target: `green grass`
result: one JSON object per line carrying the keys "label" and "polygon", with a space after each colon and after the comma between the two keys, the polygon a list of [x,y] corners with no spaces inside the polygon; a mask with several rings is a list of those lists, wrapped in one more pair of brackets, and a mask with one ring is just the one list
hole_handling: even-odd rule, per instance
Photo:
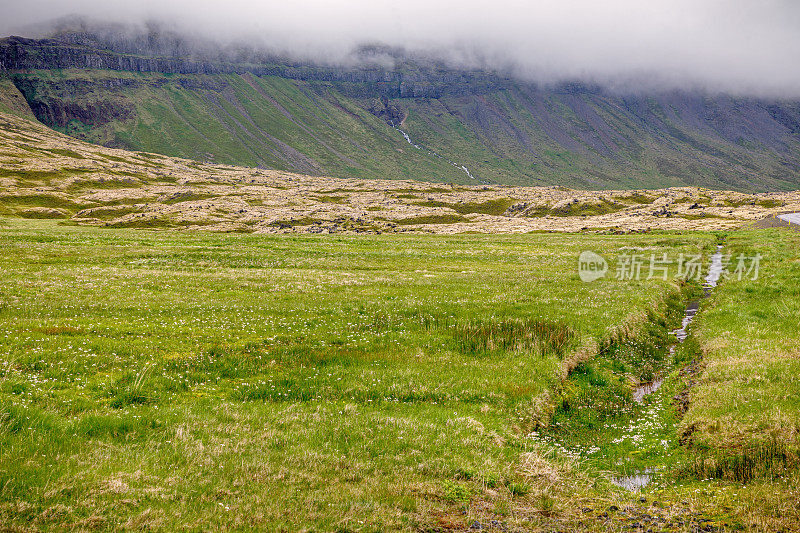
{"label": "green grass", "polygon": [[737,277],[723,285],[714,297],[714,305],[705,312],[699,321],[697,337],[704,353],[705,369],[682,427],[685,436],[697,458],[690,468],[697,476],[749,481],[755,477],[774,477],[798,466],[796,459],[800,446],[795,428],[800,427],[800,321],[800,295],[797,282],[800,272],[797,251],[800,240],[796,232],[781,230],[764,230],[730,237],[732,251],[731,270],[738,266],[738,254],[762,255],[758,280],[751,280],[752,275],[739,282]]}
{"label": "green grass", "polygon": [[[429,200],[421,202],[416,202],[415,205],[426,207],[445,207],[453,210],[462,215],[475,213],[499,216],[504,214],[515,202],[513,199],[501,198],[478,203],[471,203],[467,202],[457,203],[450,203],[446,202]],[[405,197],[416,198],[409,195]]]}
{"label": "green grass", "polygon": [[526,216],[532,217],[553,216],[563,217],[580,216],[597,216],[614,213],[626,209],[625,205],[610,201],[602,198],[601,200],[596,202],[592,201],[576,201],[556,207],[548,206],[539,206],[533,209],[526,211]]}
{"label": "green grass", "polygon": [[29,207],[59,208],[63,209],[72,210],[80,206],[71,200],[58,195],[43,193],[36,193],[34,194],[21,194],[0,196],[0,205],[18,208]]}
{"label": "green grass", "polygon": [[126,206],[122,204],[120,205],[115,205],[105,206],[93,209],[89,215],[91,218],[95,218],[103,220],[109,220],[114,219],[133,213],[141,212],[141,209],[133,206]]}
{"label": "green grass", "polygon": [[[161,217],[157,218],[136,218],[128,220],[110,223],[108,225],[115,228],[148,229],[156,229],[183,228],[195,226],[204,226],[213,225],[215,222],[207,220],[177,220],[167,217]],[[131,210],[128,212],[134,212],[137,210]],[[100,214],[109,214],[107,212]]]}
{"label": "green grass", "polygon": [[[675,337],[668,333],[679,326],[687,296],[697,294],[698,288],[690,285],[681,292],[672,293],[658,310],[648,312],[646,318],[609,340],[596,356],[577,364],[556,397],[552,417],[548,424],[535,430],[534,435],[542,442],[553,445],[564,453],[578,458],[586,471],[618,476],[650,472],[653,478],[647,488],[647,492],[655,492],[673,485],[672,473],[683,466],[686,456],[678,430],[682,414],[674,400],[688,387],[684,371],[691,358],[686,358],[688,342],[676,348],[674,357],[670,356],[669,347],[676,344]],[[649,383],[657,379],[662,380],[661,387],[638,404],[633,398],[634,383]]]}
{"label": "green grass", "polygon": [[[800,352],[800,293],[798,289],[798,233],[779,229],[720,234],[725,252],[733,257],[726,276],[708,299],[703,300],[689,339],[678,346],[669,331],[677,327],[686,296],[696,300],[700,290],[695,284],[686,285],[684,298],[671,297],[636,327],[627,327],[601,345],[598,355],[579,361],[555,396],[552,416],[535,430],[536,439],[578,459],[586,470],[627,475],[649,470],[654,479],[644,492],[642,502],[659,501],[661,507],[678,504],[694,510],[711,523],[727,529],[769,531],[796,529],[800,519],[795,500],[800,487],[799,448],[796,429],[800,424],[800,386],[797,356]],[[762,254],[758,279],[737,276],[738,254]],[[662,387],[639,404],[632,401],[632,382],[649,382],[656,377],[663,379]],[[673,357],[667,349],[674,346]]]}
{"label": "green grass", "polygon": [[756,200],[756,204],[762,207],[769,208],[781,207],[785,205],[784,201],[778,200],[767,199],[765,200]]}
{"label": "green grass", "polygon": [[216,529],[413,530],[441,528],[442,521],[466,528],[476,516],[531,527],[572,505],[563,496],[606,490],[600,478],[584,479],[570,462],[546,455],[524,430],[560,385],[564,366],[579,346],[608,346],[616,327],[661,306],[677,287],[659,280],[631,282],[610,278],[585,285],[576,274],[577,255],[586,248],[617,254],[633,247],[688,254],[708,248],[714,237],[706,235],[336,236],[331,237],[232,235],[59,226],[51,222],[7,219],[0,229],[0,354],[0,521],[8,527],[50,529]]}
{"label": "green grass", "polygon": [[185,192],[175,193],[164,199],[161,203],[168,205],[172,205],[183,202],[199,201],[214,198],[217,196],[213,194],[198,192],[194,190]]}
{"label": "green grass", "polygon": [[[129,189],[138,188],[142,185],[141,181],[129,179],[134,176],[130,176],[120,179],[99,179],[77,180],[73,182],[66,190],[73,193],[78,193],[91,190],[106,190]],[[123,173],[119,172],[118,175],[126,175]]]}
{"label": "green grass", "polygon": [[60,171],[38,171],[22,170],[0,169],[0,177],[10,177],[25,181],[44,181],[46,182],[52,179],[63,177],[64,173]]}
{"label": "green grass", "polygon": [[270,225],[281,228],[285,228],[299,226],[308,226],[316,224],[320,224],[324,222],[324,220],[310,217],[301,217],[297,218],[275,221]]}
{"label": "green grass", "polygon": [[67,149],[40,149],[40,151],[50,154],[58,155],[59,156],[66,157],[74,159],[85,159],[85,157],[77,152],[73,150]]}
{"label": "green grass", "polygon": [[347,197],[343,196],[331,195],[315,195],[313,200],[323,203],[343,204],[347,203],[346,201]]}
{"label": "green grass", "polygon": [[7,113],[27,119],[35,119],[34,115],[24,97],[14,85],[12,81],[5,76],[0,76],[0,112]]}

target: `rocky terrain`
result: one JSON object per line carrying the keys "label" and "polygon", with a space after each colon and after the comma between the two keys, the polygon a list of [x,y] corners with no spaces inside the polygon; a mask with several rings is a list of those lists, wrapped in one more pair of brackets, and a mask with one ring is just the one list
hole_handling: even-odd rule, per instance
{"label": "rocky terrain", "polygon": [[630,191],[581,191],[558,187],[467,186],[402,180],[365,180],[307,176],[285,172],[209,164],[159,155],[104,148],[75,140],[53,131],[36,122],[4,112],[0,116],[0,215],[34,218],[56,218],[70,223],[115,227],[204,229],[209,231],[271,233],[332,233],[425,232],[442,234],[472,232],[489,233],[519,233],[537,231],[582,231],[625,232],[653,230],[734,228],[764,220],[781,212],[800,211],[800,193],[744,194],[691,187]]}
{"label": "rocky terrain", "polygon": [[626,95],[576,83],[542,87],[490,70],[463,70],[429,58],[407,56],[403,51],[375,47],[358,50],[351,66],[309,64],[252,52],[208,51],[197,53],[189,44],[152,42],[151,37],[122,42],[85,32],[62,32],[49,39],[36,40],[13,37],[0,40],[0,76],[9,82],[0,99],[21,97],[39,121],[73,137],[108,146],[212,162],[283,170],[317,176],[371,179],[413,179],[469,185],[564,186],[581,189],[650,189],[683,186],[758,192],[800,189],[800,103],[689,92]]}

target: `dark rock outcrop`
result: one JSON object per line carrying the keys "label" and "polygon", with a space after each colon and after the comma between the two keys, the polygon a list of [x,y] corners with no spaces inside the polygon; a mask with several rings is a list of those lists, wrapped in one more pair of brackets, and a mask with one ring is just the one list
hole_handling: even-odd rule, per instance
{"label": "dark rock outcrop", "polygon": [[290,79],[337,83],[342,92],[350,97],[436,98],[446,95],[477,94],[501,86],[504,79],[493,74],[479,71],[465,71],[446,69],[434,62],[420,63],[399,62],[394,68],[374,66],[342,67],[305,64],[288,61],[255,63],[235,63],[175,57],[153,57],[118,53],[52,39],[35,40],[18,37],[0,38],[0,71],[67,69],[86,69],[173,74],[253,74],[257,76],[275,76]]}

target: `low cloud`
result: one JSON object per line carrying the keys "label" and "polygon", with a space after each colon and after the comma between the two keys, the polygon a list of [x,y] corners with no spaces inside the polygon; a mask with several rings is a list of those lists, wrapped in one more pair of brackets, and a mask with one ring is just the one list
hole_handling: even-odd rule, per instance
{"label": "low cloud", "polygon": [[507,70],[531,80],[546,83],[577,80],[617,88],[699,89],[759,96],[800,97],[800,2],[793,0],[571,0],[495,1],[411,0],[392,2],[381,0],[308,0],[303,2],[230,0],[223,2],[204,0],[142,0],[136,2],[113,0],[30,0],[22,3],[0,0],[11,5],[1,7],[0,34],[25,34],[46,15],[52,18],[73,14],[130,24],[156,19],[189,34],[226,43],[243,42],[304,58],[336,62],[348,59],[354,47],[364,43],[381,43],[415,52],[430,53],[464,66],[488,66]]}

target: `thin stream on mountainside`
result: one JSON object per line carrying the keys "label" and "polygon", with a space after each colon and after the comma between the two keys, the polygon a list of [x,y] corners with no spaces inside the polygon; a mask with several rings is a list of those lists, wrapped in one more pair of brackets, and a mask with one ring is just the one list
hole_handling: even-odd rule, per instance
{"label": "thin stream on mountainside", "polygon": [[402,134],[402,135],[409,144],[418,150],[423,150],[434,156],[445,161],[456,168],[464,172],[470,179],[478,181],[482,183],[488,183],[475,177],[466,166],[458,164],[445,157],[433,150],[424,148],[421,146],[413,142],[408,133],[401,129],[397,125],[389,124],[395,129]]}

